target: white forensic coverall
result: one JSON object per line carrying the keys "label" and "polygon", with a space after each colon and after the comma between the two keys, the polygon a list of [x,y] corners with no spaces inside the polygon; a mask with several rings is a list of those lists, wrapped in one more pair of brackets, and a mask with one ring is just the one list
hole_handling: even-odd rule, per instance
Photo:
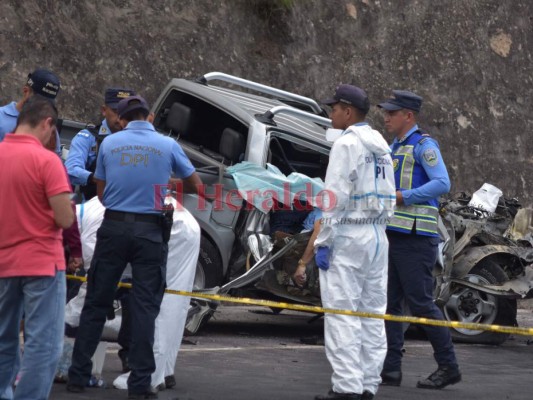
{"label": "white forensic coverall", "polygon": [[[384,314],[386,310],[387,289],[388,241],[385,232],[387,221],[393,214],[395,203],[395,188],[394,173],[389,147],[381,134],[365,123],[358,123],[347,128],[340,137],[336,139],[331,149],[325,183],[325,191],[332,194],[336,201],[326,201],[320,232],[314,244],[315,248],[326,246],[330,249],[328,271],[320,270],[320,284],[322,304],[325,308],[344,309]],[[327,357],[333,369],[332,390],[338,393],[351,393],[362,394],[365,389],[375,394],[381,381],[380,374],[387,349],[384,320],[332,314],[325,314],[325,347]]]}
{"label": "white forensic coverall", "polygon": [[[176,202],[172,200],[174,207],[174,223],[171,230],[168,245],[167,272],[167,289],[175,290],[192,291],[200,247],[200,227],[192,215],[182,206],[177,206]],[[174,375],[178,353],[189,308],[190,297],[181,296],[165,293],[155,324],[154,345],[155,370],[152,376],[152,387],[155,388],[165,381],[166,376]],[[129,372],[117,377],[113,382],[113,386],[118,389],[127,389]]]}
{"label": "white forensic coverall", "polygon": [[[174,210],[173,224],[169,244],[166,279],[167,289],[192,292],[199,254],[201,231],[196,219],[185,209],[181,206],[181,210]],[[174,375],[175,366],[178,352],[182,339],[191,297],[164,293],[162,302],[155,326],[154,354],[156,369],[151,378],[151,386],[156,387],[163,382],[166,376]]]}
{"label": "white forensic coverall", "polygon": [[[168,289],[188,291],[192,290],[195,276],[200,244],[201,230],[195,218],[184,208],[173,201],[175,209],[173,216],[173,223],[168,248],[168,255],[166,271],[166,284]],[[165,293],[160,307],[160,311],[156,321],[154,339],[154,354],[156,369],[151,378],[151,385],[155,387],[164,382],[164,378],[174,374],[177,355],[181,343],[190,301],[189,297],[174,295]],[[85,265],[90,265],[96,242],[96,233],[103,220],[105,209],[96,196],[82,205],[84,206],[79,211],[79,219],[83,256]],[[116,378],[113,384],[116,388],[127,389],[127,379],[130,373],[125,373]]]}
{"label": "white forensic coverall", "polygon": [[[192,291],[199,253],[201,234],[200,228],[194,217],[182,206],[173,201],[174,208],[173,223],[170,239],[168,245],[168,254],[166,272],[166,289],[186,291]],[[153,347],[156,369],[151,378],[151,385],[154,389],[163,382],[166,376],[174,375],[175,366],[179,348],[181,344],[190,301],[190,297],[165,293],[160,307],[160,311],[155,323],[154,346]],[[114,388],[127,389],[127,380],[130,373],[125,373],[116,378],[113,383]]]}

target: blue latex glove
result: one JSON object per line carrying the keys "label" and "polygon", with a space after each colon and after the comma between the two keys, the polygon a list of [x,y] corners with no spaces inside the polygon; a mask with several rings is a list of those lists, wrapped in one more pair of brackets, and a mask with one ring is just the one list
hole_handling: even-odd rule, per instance
{"label": "blue latex glove", "polygon": [[329,247],[319,247],[315,255],[315,260],[316,264],[320,269],[325,271],[329,269]]}

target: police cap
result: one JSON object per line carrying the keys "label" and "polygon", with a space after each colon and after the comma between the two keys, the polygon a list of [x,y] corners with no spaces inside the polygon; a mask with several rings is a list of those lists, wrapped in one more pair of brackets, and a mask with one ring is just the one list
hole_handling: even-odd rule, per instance
{"label": "police cap", "polygon": [[370,103],[366,92],[362,89],[356,86],[345,84],[340,84],[336,89],[335,93],[332,98],[327,99],[320,101],[324,104],[328,105],[332,105],[340,102],[346,104],[353,106],[361,111],[365,114],[368,113],[370,107]]}
{"label": "police cap", "polygon": [[392,97],[383,102],[377,105],[380,108],[382,108],[388,111],[394,111],[402,109],[407,109],[419,112],[421,108],[423,99],[419,96],[414,93],[408,91],[400,90],[393,90]]}
{"label": "police cap", "polygon": [[148,104],[144,98],[140,96],[136,95],[137,96],[131,96],[121,100],[118,104],[117,108],[117,112],[120,119],[126,114],[134,110],[140,109],[144,110],[149,114],[149,108]]}
{"label": "police cap", "polygon": [[121,100],[135,95],[135,91],[132,89],[111,87],[113,88],[107,88],[105,92],[105,105],[111,108],[116,109],[118,104]]}
{"label": "police cap", "polygon": [[48,70],[44,69],[37,69],[28,75],[27,85],[32,88],[33,92],[47,98],[54,100],[56,97],[60,88],[60,82],[58,76],[52,72]]}

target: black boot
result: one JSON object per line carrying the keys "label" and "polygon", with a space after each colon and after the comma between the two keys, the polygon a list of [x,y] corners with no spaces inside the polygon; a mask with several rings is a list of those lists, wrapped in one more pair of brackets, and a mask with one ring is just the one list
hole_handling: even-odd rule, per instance
{"label": "black boot", "polygon": [[132,393],[128,392],[128,400],[147,400],[158,399],[158,395],[156,391],[152,390],[151,390],[141,393]]}
{"label": "black boot", "polygon": [[449,385],[457,383],[461,381],[462,377],[460,372],[457,367],[447,366],[440,366],[437,370],[430,375],[424,380],[417,383],[417,388],[434,389],[441,389]]}
{"label": "black boot", "polygon": [[122,367],[122,372],[125,373],[129,372],[131,369],[128,362],[128,350],[124,349],[120,349],[118,352],[118,355],[121,361]]}
{"label": "black boot", "polygon": [[319,395],[315,396],[315,400],[361,400],[362,396],[360,394],[350,393],[338,393],[331,390],[325,395]]}
{"label": "black boot", "polygon": [[170,376],[165,376],[165,378],[164,379],[166,388],[168,389],[172,388],[176,386],[176,381],[174,375],[168,375]]}
{"label": "black boot", "polygon": [[401,385],[402,377],[402,372],[400,371],[382,371],[381,375],[381,379],[382,379],[381,385],[386,386],[399,386]]}
{"label": "black boot", "polygon": [[374,394],[369,391],[365,390],[361,396],[361,400],[372,400],[374,398]]}

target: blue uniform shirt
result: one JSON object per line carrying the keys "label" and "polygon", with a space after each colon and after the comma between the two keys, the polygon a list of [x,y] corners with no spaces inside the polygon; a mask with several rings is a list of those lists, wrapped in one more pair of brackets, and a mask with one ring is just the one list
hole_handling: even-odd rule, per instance
{"label": "blue uniform shirt", "polygon": [[187,178],[196,171],[180,146],[175,140],[157,133],[151,123],[144,121],[132,121],[121,131],[109,136],[103,141],[98,154],[95,178],[106,182],[103,198],[103,203],[106,208],[117,211],[147,214],[159,213],[162,205],[161,187],[167,185],[172,171],[179,178]]}
{"label": "blue uniform shirt", "polygon": [[314,228],[314,224],[316,220],[322,218],[322,210],[318,208],[314,208],[313,211],[311,211],[303,222],[302,224],[304,232],[305,231],[312,231]]}
{"label": "blue uniform shirt", "polygon": [[[86,185],[91,172],[87,168],[96,160],[96,139],[92,133],[85,129],[79,132],[72,140],[67,158],[65,162],[70,181],[74,185]],[[106,135],[111,133],[109,128],[105,119],[103,119],[98,135]]]}
{"label": "blue uniform shirt", "polygon": [[16,103],[14,101],[0,108],[0,141],[2,141],[7,133],[12,133],[15,129],[17,120],[19,113],[16,107]]}
{"label": "blue uniform shirt", "polygon": [[[434,139],[428,137],[423,143],[417,144],[414,148],[414,159],[424,170],[429,178],[429,182],[417,188],[402,191],[403,200],[406,205],[418,204],[437,198],[441,195],[450,191],[450,181],[438,144]],[[416,125],[399,141],[396,137],[391,146],[392,153],[411,135],[420,128]]]}
{"label": "blue uniform shirt", "polygon": [[[16,108],[17,103],[14,101],[0,108],[0,142],[2,141],[7,133],[11,133],[15,130],[19,113],[19,112]],[[61,145],[59,135],[56,129],[56,147],[55,151],[61,158]]]}

